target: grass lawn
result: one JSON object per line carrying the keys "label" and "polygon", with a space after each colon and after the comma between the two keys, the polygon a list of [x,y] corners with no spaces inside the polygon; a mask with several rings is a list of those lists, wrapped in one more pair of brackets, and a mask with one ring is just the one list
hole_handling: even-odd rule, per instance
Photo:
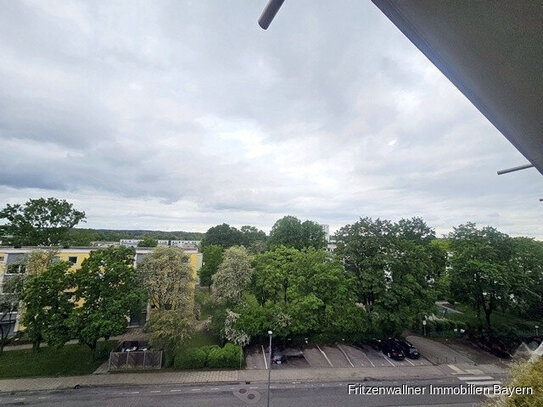
{"label": "grass lawn", "polygon": [[31,349],[4,351],[0,356],[0,378],[34,377],[39,376],[65,376],[90,374],[109,358],[109,352],[117,345],[117,341],[103,341],[98,343],[97,359],[93,360],[91,352],[85,345],[74,344],[66,345],[59,349],[52,347],[43,347],[38,353],[34,353]]}
{"label": "grass lawn", "polygon": [[[496,329],[501,330],[514,329],[527,336],[535,334],[535,325],[543,326],[543,321],[530,320],[522,318],[519,316],[511,312],[506,314],[495,310],[491,315],[491,326]],[[461,304],[459,304],[454,307],[463,313],[461,314],[449,314],[445,317],[452,320],[462,321],[471,326],[478,326],[479,324],[476,312],[468,306]],[[486,326],[486,322],[484,312],[481,311],[481,320],[484,328]]]}
{"label": "grass lawn", "polygon": [[197,331],[192,334],[191,338],[187,341],[184,347],[189,348],[199,347],[203,346],[212,345],[220,345],[219,339],[215,337],[210,333],[206,331]]}

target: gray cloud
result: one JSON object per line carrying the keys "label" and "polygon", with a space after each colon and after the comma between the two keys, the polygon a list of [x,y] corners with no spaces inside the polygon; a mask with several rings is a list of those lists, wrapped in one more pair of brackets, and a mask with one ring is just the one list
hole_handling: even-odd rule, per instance
{"label": "gray cloud", "polygon": [[210,1],[165,1],[136,4],[128,1],[43,3],[31,1],[5,3],[0,19],[0,134],[3,150],[0,178],[0,202],[24,201],[30,197],[54,195],[69,198],[88,214],[89,226],[204,230],[215,223],[255,224],[268,230],[277,218],[288,213],[326,223],[336,228],[361,216],[390,217],[422,216],[441,233],[462,222],[472,220],[502,228],[505,232],[543,237],[538,199],[543,183],[536,171],[497,178],[495,170],[524,162],[522,157],[371,3],[352,0],[334,2],[288,1],[266,33],[255,24],[265,2],[230,1],[228,5]]}

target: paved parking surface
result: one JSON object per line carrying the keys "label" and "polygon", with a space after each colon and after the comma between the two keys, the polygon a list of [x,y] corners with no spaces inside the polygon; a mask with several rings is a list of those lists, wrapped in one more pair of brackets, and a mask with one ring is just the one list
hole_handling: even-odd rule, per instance
{"label": "paved parking surface", "polygon": [[[310,345],[304,348],[304,357],[289,359],[287,363],[279,365],[274,364],[272,369],[311,368],[368,368],[393,367],[431,366],[433,364],[424,357],[416,360],[408,359],[401,361],[392,360],[381,352],[375,350],[369,346],[356,346],[340,343],[333,345]],[[261,345],[249,347],[246,352],[246,369],[266,369],[269,355],[265,353]]]}
{"label": "paved parking surface", "polygon": [[333,367],[325,357],[321,351],[317,346],[312,346],[304,349],[304,356],[307,361],[312,368],[326,368]]}

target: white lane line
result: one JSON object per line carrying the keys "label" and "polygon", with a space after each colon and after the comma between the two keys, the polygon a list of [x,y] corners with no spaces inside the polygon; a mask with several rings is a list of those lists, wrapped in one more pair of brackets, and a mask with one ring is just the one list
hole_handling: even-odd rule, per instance
{"label": "white lane line", "polygon": [[159,393],[162,391],[158,390],[155,390],[151,391],[151,393]]}
{"label": "white lane line", "polygon": [[460,380],[466,381],[467,380],[489,380],[494,378],[490,376],[458,376],[457,378]]}
{"label": "white lane line", "polygon": [[249,389],[258,389],[258,387],[256,386],[251,386],[253,387],[249,387]]}
{"label": "white lane line", "polygon": [[364,355],[368,361],[369,361],[373,368],[374,367],[375,367],[374,363],[370,360],[366,353],[361,348],[361,351]]}
{"label": "white lane line", "polygon": [[467,384],[483,386],[489,385],[500,384],[502,383],[499,381],[494,380],[492,381],[468,381],[466,382]]}
{"label": "white lane line", "polygon": [[263,357],[265,363],[265,367],[266,371],[268,369],[268,365],[266,355],[265,350],[262,344],[261,346]]}
{"label": "white lane line", "polygon": [[213,387],[215,388],[211,388],[211,390],[219,390],[219,388],[217,387]]}
{"label": "white lane line", "polygon": [[413,366],[415,366],[408,358],[404,359],[410,364]]}
{"label": "white lane line", "polygon": [[199,388],[195,388],[197,389],[191,389],[191,391],[198,391],[202,390]]}
{"label": "white lane line", "polygon": [[397,367],[387,356],[381,353],[379,353],[382,357],[390,363],[393,367]]}
{"label": "white lane line", "polygon": [[466,372],[461,369],[460,369],[454,365],[450,364],[446,365],[453,370],[456,371],[452,374],[465,374]]}
{"label": "white lane line", "polygon": [[181,392],[184,390],[180,389],[171,389],[170,392]]}
{"label": "white lane line", "polygon": [[347,354],[344,350],[340,344],[337,344],[337,346],[343,354],[351,366],[352,367],[354,368],[354,364],[351,361]]}
{"label": "white lane line", "polygon": [[330,360],[329,360],[327,356],[324,352],[319,346],[320,345],[316,345],[319,350],[325,358],[331,367],[334,367]]}
{"label": "white lane line", "polygon": [[124,394],[138,394],[141,392],[137,391],[132,391],[134,392],[127,392]]}

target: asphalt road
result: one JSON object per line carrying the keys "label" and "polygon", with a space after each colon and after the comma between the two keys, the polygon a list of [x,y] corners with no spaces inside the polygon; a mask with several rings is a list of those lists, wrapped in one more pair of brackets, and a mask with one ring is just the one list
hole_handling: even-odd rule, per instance
{"label": "asphalt road", "polygon": [[[266,406],[266,383],[243,385],[223,385],[179,386],[113,387],[85,388],[63,391],[10,394],[0,394],[0,406],[24,405],[29,406],[71,406],[94,407],[185,406],[189,407],[210,406]],[[366,386],[383,386],[392,387],[404,385],[426,388],[425,395],[349,395],[348,383],[303,383],[273,384],[271,392],[271,406],[297,406],[326,407],[335,405],[380,407],[391,406],[414,406],[471,407],[480,405],[482,401],[486,400],[485,396],[469,395],[448,396],[428,395],[428,385],[441,386],[459,386],[459,381],[452,378],[440,380],[427,380],[400,382],[365,382],[360,384]]]}

